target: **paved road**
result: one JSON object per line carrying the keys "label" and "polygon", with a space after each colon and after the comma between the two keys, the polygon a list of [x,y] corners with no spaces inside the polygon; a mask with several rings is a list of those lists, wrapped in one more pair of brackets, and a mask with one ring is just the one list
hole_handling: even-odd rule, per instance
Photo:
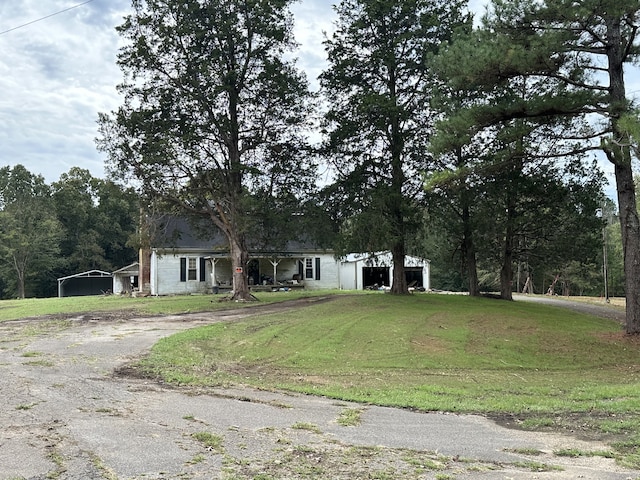
{"label": "paved road", "polygon": [[513,300],[520,301],[526,301],[540,303],[570,309],[579,312],[613,320],[623,323],[625,319],[625,314],[624,309],[614,307],[610,305],[603,304],[596,304],[572,300],[570,298],[562,297],[515,294]]}
{"label": "paved road", "polygon": [[[602,451],[606,446],[565,436],[525,432],[503,428],[480,416],[432,414],[338,402],[323,398],[238,388],[198,390],[172,388],[154,383],[113,375],[114,370],[146,351],[160,338],[194,326],[237,319],[243,314],[236,312],[230,315],[216,314],[127,319],[81,317],[65,321],[37,320],[0,323],[0,476],[0,480],[29,479],[278,479],[317,478],[335,479],[382,478],[433,479],[445,474],[454,479],[574,479],[620,480],[640,477],[640,472],[625,471],[609,460],[598,457],[574,459],[552,455],[554,451],[566,448]],[[360,425],[343,427],[337,421],[342,412],[362,409]],[[203,443],[198,434],[208,433],[220,445]],[[538,456],[516,453],[540,450]]]}

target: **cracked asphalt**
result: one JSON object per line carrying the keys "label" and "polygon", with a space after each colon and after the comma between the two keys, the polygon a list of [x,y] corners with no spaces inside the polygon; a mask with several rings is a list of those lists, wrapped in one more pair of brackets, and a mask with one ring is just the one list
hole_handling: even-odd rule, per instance
{"label": "cracked asphalt", "polygon": [[[1,323],[0,331],[0,480],[33,479],[288,479],[309,478],[344,479],[574,479],[623,480],[640,478],[640,473],[623,469],[609,459],[600,457],[570,458],[553,455],[554,451],[571,448],[593,451],[608,449],[605,445],[563,435],[520,431],[504,428],[481,416],[426,413],[346,403],[324,398],[243,388],[183,389],[113,374],[119,368],[146,352],[158,339],[195,326],[238,319],[259,310],[158,317],[119,319],[111,317],[85,316],[64,320],[34,319]],[[357,410],[362,417],[358,426],[343,426],[337,421],[343,412]],[[197,436],[204,432],[218,442],[207,443]]]}

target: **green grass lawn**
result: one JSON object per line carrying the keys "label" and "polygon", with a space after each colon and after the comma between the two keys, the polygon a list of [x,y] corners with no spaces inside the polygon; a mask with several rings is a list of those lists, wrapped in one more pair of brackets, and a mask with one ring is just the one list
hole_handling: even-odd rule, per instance
{"label": "green grass lawn", "polygon": [[595,409],[612,414],[640,408],[640,351],[634,338],[622,336],[620,326],[612,322],[561,309],[532,304],[453,296],[421,295],[399,298],[388,295],[357,295],[287,313],[263,316],[232,324],[218,324],[185,332],[160,341],[144,364],[146,369],[161,373],[165,380],[180,383],[216,384],[236,382],[264,387],[272,386],[351,400],[419,409],[470,412],[583,412]]}
{"label": "green grass lawn", "polygon": [[[219,301],[225,297],[221,295],[193,295],[177,296],[143,297],[136,298],[114,295],[87,296],[56,298],[9,300],[0,301],[0,322],[10,320],[47,315],[56,315],[65,316],[88,313],[93,314],[100,312],[128,312],[139,315],[177,314],[191,312],[213,311],[218,309],[239,308],[247,305],[242,303]],[[289,291],[289,292],[260,293],[256,294],[262,303],[277,302],[312,295],[320,295],[320,292]]]}
{"label": "green grass lawn", "polygon": [[240,384],[297,391],[351,401],[431,411],[480,413],[498,417],[506,414],[520,420],[523,427],[577,430],[615,442],[626,465],[640,469],[640,340],[623,334],[620,324],[558,308],[526,302],[505,302],[491,299],[425,294],[399,298],[386,294],[346,296],[302,309],[194,329],[161,340],[138,366],[142,373],[178,384],[215,385]]}

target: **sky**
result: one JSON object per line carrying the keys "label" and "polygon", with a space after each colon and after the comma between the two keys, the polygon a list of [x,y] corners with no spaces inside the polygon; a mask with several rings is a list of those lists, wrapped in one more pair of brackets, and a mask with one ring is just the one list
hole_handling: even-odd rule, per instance
{"label": "sky", "polygon": [[[42,175],[48,184],[57,181],[74,166],[87,169],[96,177],[104,177],[105,155],[95,149],[98,113],[114,111],[122,101],[115,88],[122,81],[122,75],[116,64],[116,56],[122,43],[115,29],[131,10],[130,0],[4,0],[0,0],[0,166],[23,164],[31,173]],[[305,70],[312,85],[317,85],[316,79],[325,66],[325,57],[322,45],[323,32],[331,31],[334,14],[331,0],[300,0],[294,7],[296,40],[301,44],[297,64]],[[486,0],[470,0],[471,11],[483,12]]]}

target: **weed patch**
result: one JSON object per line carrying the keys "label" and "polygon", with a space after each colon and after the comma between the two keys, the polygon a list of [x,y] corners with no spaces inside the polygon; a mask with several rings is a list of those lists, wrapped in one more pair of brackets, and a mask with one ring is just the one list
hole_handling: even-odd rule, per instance
{"label": "weed patch", "polygon": [[223,453],[223,437],[219,435],[213,434],[209,432],[196,432],[191,435],[194,439],[201,443],[208,451],[211,451],[219,454]]}
{"label": "weed patch", "polygon": [[317,425],[311,423],[303,422],[297,422],[291,426],[292,429],[297,430],[303,430],[318,434],[322,433],[318,427]]}
{"label": "weed patch", "polygon": [[345,409],[340,412],[337,422],[339,425],[347,427],[350,426],[358,426],[361,422],[361,417],[364,409],[356,408],[348,408],[350,409]]}

